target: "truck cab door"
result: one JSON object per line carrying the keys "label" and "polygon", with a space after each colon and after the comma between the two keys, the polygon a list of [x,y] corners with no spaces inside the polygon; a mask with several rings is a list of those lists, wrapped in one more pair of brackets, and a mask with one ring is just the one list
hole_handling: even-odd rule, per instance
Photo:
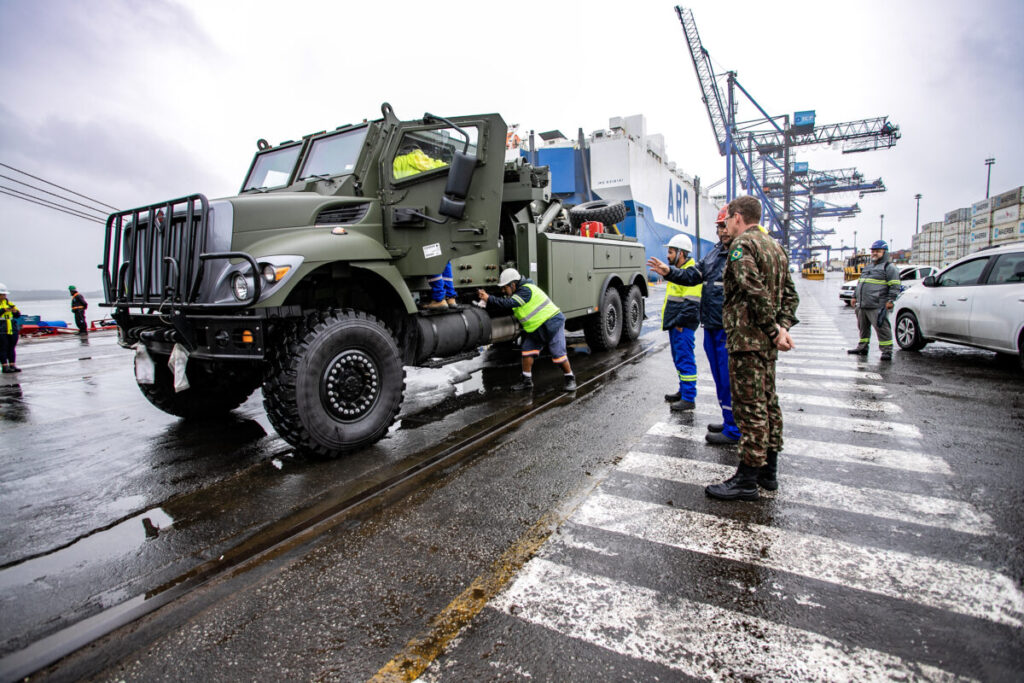
{"label": "truck cab door", "polygon": [[[412,122],[401,122],[393,130],[382,156],[380,170],[385,244],[396,256],[396,265],[404,277],[439,274],[450,260],[493,248],[497,245],[503,174],[504,146],[505,124],[498,115],[476,117],[462,117],[446,121],[430,118]],[[452,184],[462,186],[453,196]]]}

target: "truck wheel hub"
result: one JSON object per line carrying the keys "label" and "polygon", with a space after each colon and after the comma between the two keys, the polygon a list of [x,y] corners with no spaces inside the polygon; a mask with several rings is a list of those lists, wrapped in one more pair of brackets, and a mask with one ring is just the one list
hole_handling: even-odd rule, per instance
{"label": "truck wheel hub", "polygon": [[337,419],[344,421],[359,419],[371,409],[380,393],[380,381],[377,367],[372,358],[362,351],[349,350],[337,355],[326,367],[321,384],[321,398],[324,408]]}

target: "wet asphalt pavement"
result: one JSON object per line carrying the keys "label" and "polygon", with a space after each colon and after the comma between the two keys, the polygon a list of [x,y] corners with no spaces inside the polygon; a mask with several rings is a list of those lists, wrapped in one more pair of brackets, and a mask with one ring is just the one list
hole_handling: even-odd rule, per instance
{"label": "wet asphalt pavement", "polygon": [[[939,344],[914,355],[897,351],[892,365],[848,357],[843,350],[856,336],[853,314],[837,300],[839,280],[802,282],[796,351],[779,363],[779,382],[787,439],[779,491],[753,504],[706,500],[702,486],[728,476],[736,458],[729,449],[703,444],[704,425],[719,418],[709,371],[698,340],[699,396],[695,414],[671,415],[660,397],[674,385],[671,358],[653,318],[638,343],[598,357],[574,346],[571,361],[583,382],[633,355],[638,358],[523,421],[381,507],[346,515],[314,533],[237,566],[49,669],[49,677],[148,680],[275,678],[365,680],[383,669],[426,680],[776,678],[941,678],[948,675],[1012,681],[1023,668],[1024,495],[1020,490],[1024,436],[1024,375],[989,352]],[[137,596],[155,595],[188,572],[271,534],[287,520],[325,510],[475,434],[558,397],[558,372],[542,361],[533,398],[508,394],[519,360],[501,352],[410,376],[402,419],[386,440],[353,457],[327,462],[296,457],[267,424],[257,392],[226,425],[188,425],[149,406],[134,385],[130,357],[108,333],[84,339],[63,339],[18,345],[23,374],[0,379],[0,512],[6,524],[0,543],[0,655],[4,656]]]}

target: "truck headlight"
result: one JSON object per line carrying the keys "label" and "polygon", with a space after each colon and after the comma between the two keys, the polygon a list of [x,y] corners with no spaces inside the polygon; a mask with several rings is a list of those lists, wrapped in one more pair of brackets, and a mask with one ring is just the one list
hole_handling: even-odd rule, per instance
{"label": "truck headlight", "polygon": [[246,301],[249,297],[249,286],[246,277],[240,273],[235,273],[232,278],[232,290],[235,297],[240,301]]}
{"label": "truck headlight", "polygon": [[272,264],[264,264],[261,269],[261,275],[268,284],[273,284],[281,280],[291,268],[290,266],[276,266]]}

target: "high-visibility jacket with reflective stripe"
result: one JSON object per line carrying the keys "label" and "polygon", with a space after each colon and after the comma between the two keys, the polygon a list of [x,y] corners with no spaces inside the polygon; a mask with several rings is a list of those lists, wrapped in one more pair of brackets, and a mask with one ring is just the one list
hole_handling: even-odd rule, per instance
{"label": "high-visibility jacket with reflective stripe", "polygon": [[[665,300],[662,309],[663,329],[670,329],[674,327],[687,327],[691,329],[696,329],[700,322],[700,308],[702,285],[687,286],[678,284],[668,281]],[[695,263],[691,257],[682,266],[683,270],[693,267]]]}
{"label": "high-visibility jacket with reflective stripe", "polygon": [[513,294],[512,298],[519,305],[513,309],[513,314],[527,333],[533,332],[548,320],[558,314],[560,310],[540,288],[533,284],[526,283],[521,285],[530,291],[530,298],[525,301],[517,294]]}
{"label": "high-visibility jacket with reflective stripe", "polygon": [[0,301],[0,334],[12,335],[17,333],[16,327],[14,323],[14,317],[13,312],[16,306],[8,300],[6,299]]}
{"label": "high-visibility jacket with reflective stripe", "polygon": [[866,264],[863,268],[855,292],[856,303],[858,307],[868,309],[879,308],[889,301],[895,301],[901,290],[899,274],[899,269],[885,257],[879,262]]}

